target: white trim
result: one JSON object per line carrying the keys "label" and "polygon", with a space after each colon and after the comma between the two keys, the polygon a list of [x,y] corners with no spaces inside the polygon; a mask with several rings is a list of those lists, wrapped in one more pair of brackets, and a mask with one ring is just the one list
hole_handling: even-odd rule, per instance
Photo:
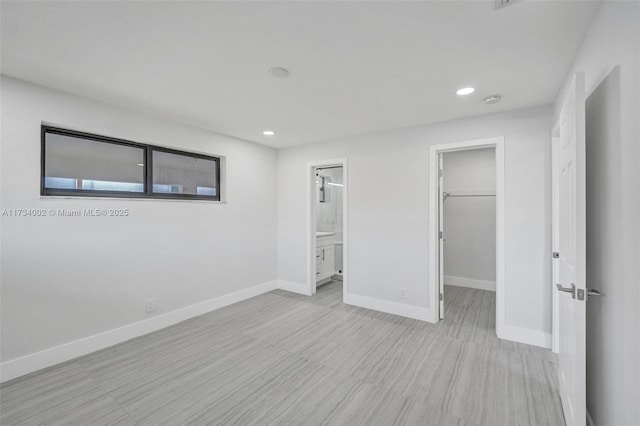
{"label": "white trim", "polygon": [[299,294],[310,296],[311,294],[308,285],[277,279],[277,288],[283,290]]}
{"label": "white trim", "polygon": [[322,160],[307,162],[306,169],[307,193],[307,281],[308,293],[301,293],[311,295],[315,294],[316,290],[315,273],[316,269],[315,258],[316,249],[315,208],[316,197],[315,184],[315,168],[326,166],[343,166],[343,233],[343,301],[348,293],[348,189],[348,166],[346,157],[336,159]]}
{"label": "white trim", "polygon": [[345,294],[343,303],[364,308],[401,316],[424,321],[432,322],[433,314],[430,310],[424,307],[402,304],[385,300],[372,298],[353,294]]}
{"label": "white trim", "polygon": [[147,319],[80,339],[15,359],[0,363],[0,383],[19,377],[114,345],[167,327],[186,320],[259,295],[276,289],[276,280],[267,282],[198,303]]}
{"label": "white trim", "polygon": [[[174,202],[179,201],[179,202],[220,204],[225,204],[229,203],[225,200],[216,201],[216,200],[181,199],[177,198],[176,199],[158,198],[149,198],[139,197],[135,198],[115,197],[99,197],[79,196],[41,195],[38,199],[42,201],[55,200],[97,200],[103,201],[107,200],[120,201],[141,201],[150,202],[148,201],[157,202]],[[222,196],[222,190],[221,192],[221,198]]]}
{"label": "white trim", "polygon": [[544,332],[527,328],[510,325],[504,325],[502,331],[502,336],[498,336],[502,339],[550,349],[551,345],[552,337],[551,333]]}
{"label": "white trim", "polygon": [[496,291],[496,285],[495,281],[480,280],[464,277],[453,276],[449,275],[444,275],[444,284],[459,287],[463,287],[491,291]]}
{"label": "white trim", "polygon": [[506,217],[505,190],[505,169],[504,138],[500,137],[495,146],[496,164],[496,334],[500,339],[502,336],[502,330],[506,323]]}
{"label": "white trim", "polygon": [[429,261],[430,274],[429,283],[429,295],[428,310],[433,317],[429,321],[437,322],[439,305],[438,260],[438,169],[438,154],[444,152],[458,151],[482,148],[495,148],[496,169],[496,333],[499,338],[506,338],[504,333],[506,313],[505,294],[505,267],[506,257],[505,234],[506,230],[505,215],[505,173],[504,150],[504,136],[482,139],[433,145],[429,149],[429,166],[428,170],[429,184]]}
{"label": "white trim", "polygon": [[[559,252],[559,200],[559,172],[558,167],[559,157],[559,123],[556,123],[552,131],[551,138],[551,146],[552,150],[551,161],[552,164],[551,169],[552,174],[551,183],[552,205],[552,247],[551,252]],[[559,259],[552,258],[551,262],[552,270],[551,290],[552,296],[552,351],[558,355],[560,349],[559,334],[559,293],[554,286],[559,280]]]}

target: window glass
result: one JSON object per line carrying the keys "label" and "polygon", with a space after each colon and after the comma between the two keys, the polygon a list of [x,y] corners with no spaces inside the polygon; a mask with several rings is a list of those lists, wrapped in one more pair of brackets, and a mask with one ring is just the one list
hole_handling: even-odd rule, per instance
{"label": "window glass", "polygon": [[154,150],[152,163],[153,165],[153,193],[197,195],[213,197],[217,197],[218,175],[218,165],[215,159],[204,158],[183,154]]}
{"label": "window glass", "polygon": [[197,194],[200,195],[212,196],[216,196],[217,194],[216,188],[212,187],[204,187],[198,186],[197,189]]}
{"label": "window glass", "polygon": [[89,191],[107,191],[144,193],[144,148],[113,143],[104,142],[53,133],[45,133],[45,154],[44,189],[55,189]]}
{"label": "window glass", "polygon": [[56,128],[42,125],[42,162],[41,195],[62,195],[120,197],[220,200],[220,158],[95,135]]}

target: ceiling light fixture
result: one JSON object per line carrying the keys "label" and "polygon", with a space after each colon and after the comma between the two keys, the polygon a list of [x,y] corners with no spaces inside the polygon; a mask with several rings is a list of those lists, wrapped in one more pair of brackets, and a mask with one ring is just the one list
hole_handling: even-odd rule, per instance
{"label": "ceiling light fixture", "polygon": [[264,130],[263,133],[263,135],[268,136],[274,136],[275,134],[275,132],[271,130]]}
{"label": "ceiling light fixture", "polygon": [[456,91],[456,94],[461,96],[470,94],[474,92],[475,90],[475,88],[471,87],[464,87],[466,88],[462,88]]}
{"label": "ceiling light fixture", "polygon": [[269,71],[274,77],[281,78],[287,78],[290,74],[289,70],[285,68],[281,67],[273,67],[269,69]]}

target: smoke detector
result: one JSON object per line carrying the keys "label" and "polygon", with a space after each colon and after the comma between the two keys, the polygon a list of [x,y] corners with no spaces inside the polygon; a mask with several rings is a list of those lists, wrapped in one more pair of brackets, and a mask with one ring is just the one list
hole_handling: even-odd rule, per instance
{"label": "smoke detector", "polygon": [[495,10],[509,6],[521,0],[494,0],[494,4]]}
{"label": "smoke detector", "polygon": [[501,95],[497,94],[493,94],[495,95],[490,95],[486,97],[483,99],[484,103],[489,105],[491,104],[495,104],[501,101]]}
{"label": "smoke detector", "polygon": [[289,76],[290,74],[289,70],[285,68],[281,67],[273,67],[269,69],[269,71],[274,77],[279,78],[285,78]]}

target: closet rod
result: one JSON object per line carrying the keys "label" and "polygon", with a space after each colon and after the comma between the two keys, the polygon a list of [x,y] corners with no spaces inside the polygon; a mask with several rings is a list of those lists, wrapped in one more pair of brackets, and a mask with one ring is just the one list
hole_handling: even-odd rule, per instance
{"label": "closet rod", "polygon": [[497,195],[493,194],[468,194],[466,195],[447,195],[447,198],[452,197],[494,197]]}
{"label": "closet rod", "polygon": [[497,195],[493,194],[461,194],[453,195],[448,192],[443,192],[443,201],[447,201],[445,200],[451,197],[494,197]]}

